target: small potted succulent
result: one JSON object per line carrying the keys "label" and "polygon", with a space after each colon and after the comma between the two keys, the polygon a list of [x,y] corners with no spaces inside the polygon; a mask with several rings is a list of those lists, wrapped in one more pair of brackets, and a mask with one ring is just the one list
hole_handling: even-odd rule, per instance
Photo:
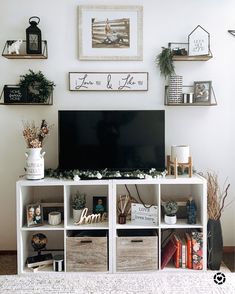
{"label": "small potted succulent", "polygon": [[164,219],[166,224],[175,224],[177,220],[176,215],[176,214],[178,210],[178,206],[176,202],[171,200],[169,201],[167,201],[164,205],[165,214]]}
{"label": "small potted succulent", "polygon": [[85,207],[86,203],[86,194],[84,193],[80,193],[78,190],[75,195],[72,198],[73,217],[74,222],[78,222],[80,219],[82,211]]}

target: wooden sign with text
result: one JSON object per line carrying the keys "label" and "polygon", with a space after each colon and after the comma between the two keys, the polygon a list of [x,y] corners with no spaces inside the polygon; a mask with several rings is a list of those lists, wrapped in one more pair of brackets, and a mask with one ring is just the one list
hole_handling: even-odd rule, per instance
{"label": "wooden sign with text", "polygon": [[121,73],[113,72],[70,72],[69,75],[69,90],[72,91],[148,91],[148,72],[125,72]]}

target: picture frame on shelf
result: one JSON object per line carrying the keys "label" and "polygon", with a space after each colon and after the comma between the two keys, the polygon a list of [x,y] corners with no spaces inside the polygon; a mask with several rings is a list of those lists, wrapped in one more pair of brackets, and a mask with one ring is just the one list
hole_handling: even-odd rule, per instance
{"label": "picture frame on shelf", "polygon": [[210,104],[211,102],[212,83],[211,81],[210,81],[195,81],[194,84],[194,103]]}
{"label": "picture frame on shelf", "polygon": [[103,5],[92,6],[86,5],[82,5],[78,7],[79,23],[79,60],[143,60],[143,46],[142,42],[143,36],[143,6],[129,6],[119,5],[115,6]]}
{"label": "picture frame on shelf", "polygon": [[174,54],[172,55],[181,56],[187,56],[188,54],[188,45],[190,44],[186,43],[171,42],[169,43],[168,44],[169,49],[170,48],[172,53]]}
{"label": "picture frame on shelf", "polygon": [[93,196],[93,214],[99,214],[99,212],[102,216],[105,212],[107,215],[107,197],[105,196]]}
{"label": "picture frame on shelf", "polygon": [[194,56],[209,55],[210,53],[210,34],[203,28],[199,25],[188,35],[189,50],[188,53],[189,56]]}
{"label": "picture frame on shelf", "polygon": [[26,211],[27,227],[32,227],[39,226],[43,225],[43,215],[42,208],[41,204],[35,203],[34,204],[30,204],[26,206]]}

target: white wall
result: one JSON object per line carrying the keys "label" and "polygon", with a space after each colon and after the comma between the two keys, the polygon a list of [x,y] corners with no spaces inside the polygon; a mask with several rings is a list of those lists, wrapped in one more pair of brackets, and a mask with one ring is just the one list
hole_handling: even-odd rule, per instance
{"label": "white wall", "polygon": [[[25,74],[29,69],[40,70],[51,80],[56,83],[53,106],[0,106],[0,244],[0,250],[16,250],[15,181],[24,173],[25,157],[24,159],[25,145],[21,134],[22,120],[35,120],[38,124],[44,118],[55,127],[45,147],[46,154],[45,161],[46,167],[56,168],[57,164],[57,109],[166,109],[166,153],[169,153],[171,144],[190,144],[195,168],[199,171],[213,170],[219,173],[221,184],[227,176],[231,185],[229,193],[230,200],[235,198],[235,182],[233,165],[235,161],[234,150],[234,123],[232,118],[235,110],[234,96],[235,60],[235,38],[228,33],[227,29],[235,29],[235,2],[231,0],[196,0],[161,1],[157,0],[122,0],[118,1],[110,0],[97,1],[85,0],[49,0],[20,0],[0,0],[0,46],[2,50],[6,40],[25,38],[25,30],[28,25],[29,16],[38,15],[41,19],[40,26],[44,39],[48,40],[49,60],[10,60],[0,57],[0,90],[6,84],[13,84],[17,83],[21,74]],[[144,5],[144,56],[143,61],[103,61],[78,61],[78,29],[77,6],[83,4],[118,4],[129,5]],[[199,24],[211,33],[211,48],[214,58],[206,62],[183,62],[175,64],[177,73],[183,75],[185,85],[191,84],[196,80],[212,80],[218,103],[218,107],[164,107],[163,103],[164,91],[164,82],[154,64],[155,57],[168,42],[187,42],[187,35]],[[77,92],[73,93],[68,91],[68,71],[149,71],[149,92],[122,93],[98,92]],[[235,223],[234,216],[235,200],[226,210],[222,218],[224,245],[231,246],[235,245],[234,227]]]}

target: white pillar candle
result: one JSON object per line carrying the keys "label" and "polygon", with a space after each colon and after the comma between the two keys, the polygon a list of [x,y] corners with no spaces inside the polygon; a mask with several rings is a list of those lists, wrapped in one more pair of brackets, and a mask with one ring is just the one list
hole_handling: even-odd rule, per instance
{"label": "white pillar candle", "polygon": [[55,212],[50,212],[48,215],[48,223],[51,225],[59,225],[61,222],[61,213],[59,212],[53,211]]}
{"label": "white pillar candle", "polygon": [[189,155],[189,146],[187,145],[175,145],[171,146],[171,161],[174,161],[176,158],[178,163],[188,163]]}

